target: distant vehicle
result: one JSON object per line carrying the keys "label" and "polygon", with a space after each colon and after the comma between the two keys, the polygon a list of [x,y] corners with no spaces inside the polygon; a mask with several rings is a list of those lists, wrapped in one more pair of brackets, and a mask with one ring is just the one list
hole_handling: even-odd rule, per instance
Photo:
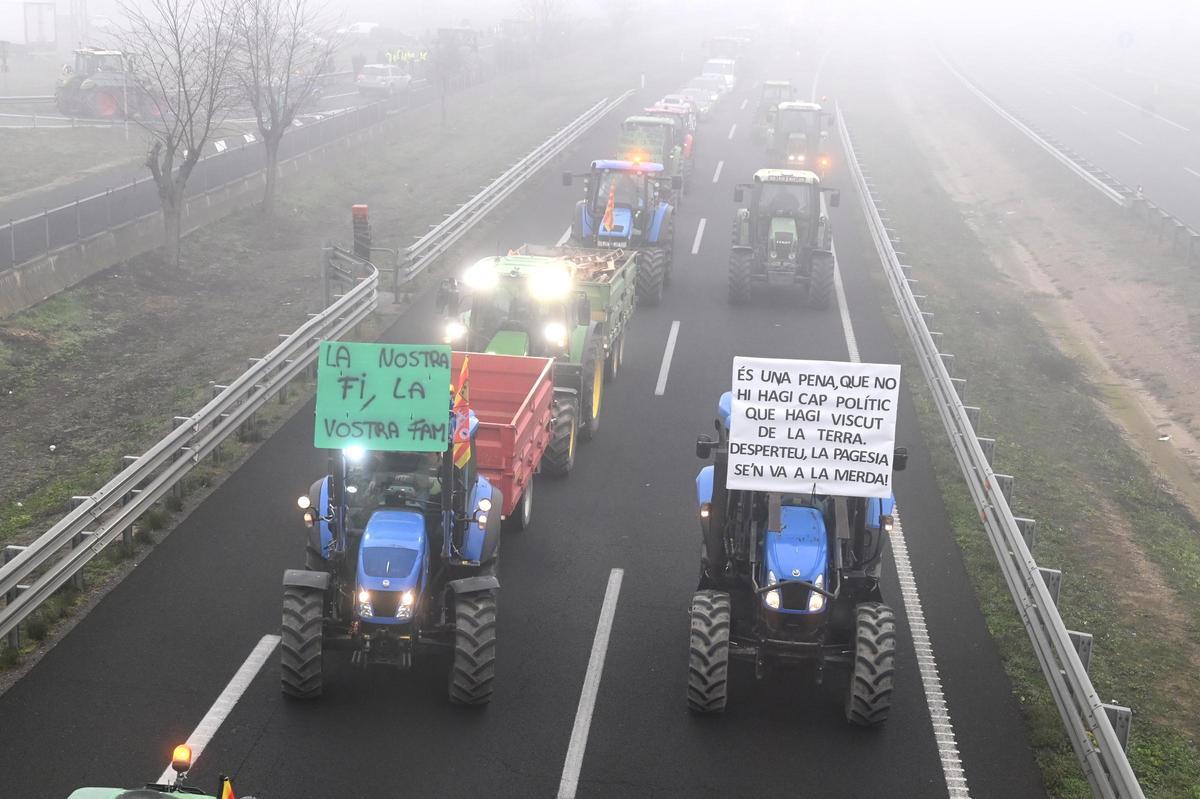
{"label": "distant vehicle", "polygon": [[680,90],[677,95],[668,95],[668,97],[680,97],[691,103],[695,109],[700,120],[706,120],[710,115],[717,100],[713,97],[715,93],[696,86],[689,86]]}
{"label": "distant vehicle", "polygon": [[128,118],[156,113],[155,105],[128,69],[130,57],[118,50],[105,50],[88,47],[74,50],[74,65],[65,65],[62,77],[58,80],[55,91],[56,106],[62,114],[72,116],[89,116],[104,119]]}
{"label": "distant vehicle", "polygon": [[726,58],[714,58],[706,61],[702,70],[702,75],[713,75],[721,77],[725,82],[727,92],[732,92],[736,87],[736,77],[737,69],[735,60]]}
{"label": "distant vehicle", "polygon": [[360,94],[367,95],[373,94],[389,97],[393,97],[407,90],[411,81],[411,76],[403,72],[399,67],[386,64],[370,64],[363,67],[361,72],[357,75],[355,84]]}
{"label": "distant vehicle", "polygon": [[698,117],[700,116],[700,105],[694,98],[681,92],[665,95],[658,104],[664,106],[682,106],[688,109],[690,113]]}
{"label": "distant vehicle", "polygon": [[725,94],[729,91],[728,85],[723,76],[717,75],[701,75],[691,80],[685,90],[692,89],[696,89],[708,93],[709,100],[711,105],[715,105],[721,98]]}

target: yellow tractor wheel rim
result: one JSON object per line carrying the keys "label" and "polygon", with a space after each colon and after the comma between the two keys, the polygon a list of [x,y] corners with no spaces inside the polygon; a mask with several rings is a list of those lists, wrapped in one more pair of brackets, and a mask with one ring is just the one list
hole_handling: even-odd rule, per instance
{"label": "yellow tractor wheel rim", "polygon": [[597,357],[593,382],[593,389],[591,407],[591,419],[599,419],[603,388],[603,380],[604,360]]}

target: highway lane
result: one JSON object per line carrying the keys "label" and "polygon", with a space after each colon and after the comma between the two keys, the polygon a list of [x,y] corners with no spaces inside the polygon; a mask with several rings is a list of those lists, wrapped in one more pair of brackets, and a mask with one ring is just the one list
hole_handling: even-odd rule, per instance
{"label": "highway lane", "polygon": [[[607,396],[599,439],[581,448],[578,470],[566,481],[538,481],[533,529],[504,541],[497,692],[493,706],[478,714],[446,706],[442,665],[426,661],[408,675],[331,669],[329,695],[312,706],[282,700],[274,660],[263,669],[203,755],[195,774],[210,781],[218,770],[236,773],[239,789],[263,796],[363,796],[397,790],[439,796],[552,796],[558,786],[597,619],[612,568],[625,574],[581,776],[579,796],[696,796],[788,791],[801,779],[819,780],[829,794],[946,795],[903,615],[898,690],[894,718],[883,731],[850,730],[840,716],[836,679],[824,688],[739,680],[726,718],[694,719],[685,711],[686,613],[697,569],[693,437],[709,429],[735,353],[844,359],[846,347],[837,313],[800,310],[790,292],[760,292],[752,304],[733,310],[724,301],[731,186],[759,165],[748,138],[751,110],[728,102],[699,141],[695,189],[680,212],[676,274],[661,308],[640,308],[632,324],[625,368]],[[173,737],[186,736],[260,637],[278,628],[279,571],[299,561],[303,539],[292,501],[320,471],[322,458],[308,446],[312,418],[305,408],[261,449],[27,677],[0,700],[0,774],[31,795],[60,795],[76,783],[158,775]],[[914,457],[897,484],[914,562],[968,778],[975,796],[1037,796],[1041,790],[1016,707],[966,580],[907,401],[899,428]],[[896,360],[870,270],[877,269],[847,191],[837,228],[846,289],[864,359]],[[496,227],[499,247],[558,239],[576,194],[548,174],[531,185]],[[389,340],[426,339],[436,331],[436,318],[426,303],[388,332]],[[67,776],[48,766],[62,733],[89,746]],[[607,149],[614,131],[602,123],[574,153],[571,169]],[[663,382],[664,349],[677,321],[676,346]],[[890,564],[884,592],[900,610]],[[495,250],[479,245],[462,260]],[[734,123],[745,133],[725,138]]]}

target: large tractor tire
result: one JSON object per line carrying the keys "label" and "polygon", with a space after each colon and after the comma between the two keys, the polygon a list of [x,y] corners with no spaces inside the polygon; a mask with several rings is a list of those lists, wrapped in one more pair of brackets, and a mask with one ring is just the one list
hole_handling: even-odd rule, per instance
{"label": "large tractor tire", "polygon": [[845,714],[848,722],[860,726],[876,726],[884,722],[889,715],[892,698],[896,639],[895,615],[891,608],[877,601],[857,605],[856,612],[855,656],[845,701]]}
{"label": "large tractor tire", "polygon": [[582,415],[579,431],[583,440],[592,440],[599,429],[604,389],[605,358],[598,338],[593,338],[585,352],[582,368],[583,383],[582,388]]}
{"label": "large tractor tire", "polygon": [[493,694],[495,672],[497,599],[495,591],[484,591],[454,596],[455,621],[454,644],[448,684],[449,699],[452,703],[463,705],[481,705],[489,703]]}
{"label": "large tractor tire", "polygon": [[512,513],[502,523],[502,532],[520,532],[525,530],[530,526],[533,509],[533,499],[534,481],[529,478],[519,500]]}
{"label": "large tractor tire", "polygon": [[835,262],[831,254],[813,253],[812,269],[808,292],[807,303],[811,308],[818,310],[825,310],[830,306],[835,292],[834,268]]}
{"label": "large tractor tire", "polygon": [[666,275],[666,256],[665,249],[657,247],[643,251],[636,273],[636,289],[639,302],[648,306],[656,306],[661,303]]}
{"label": "large tractor tire", "polygon": [[604,379],[605,383],[613,382],[619,372],[623,359],[623,352],[625,341],[625,334],[623,331],[612,344],[609,352],[606,357]]}
{"label": "large tractor tire", "polygon": [[665,230],[661,238],[661,248],[663,252],[664,271],[663,276],[663,283],[664,287],[669,285],[671,280],[674,263],[674,236],[675,230],[674,215],[672,214],[667,217]]}
{"label": "large tractor tire", "polygon": [[323,617],[324,593],[320,590],[295,586],[284,586],[280,650],[281,689],[285,695],[302,699],[317,698],[323,693]]}
{"label": "large tractor tire", "polygon": [[752,254],[744,251],[733,251],[730,256],[728,284],[728,296],[730,304],[741,304],[746,302],[750,299],[751,289]]}
{"label": "large tractor tire", "polygon": [[690,630],[689,666],[687,697],[689,710],[704,714],[724,712],[727,703],[729,647],[731,614],[729,594],[720,591],[702,590],[693,595],[690,614],[691,621]]}
{"label": "large tractor tire", "polygon": [[559,477],[566,476],[574,467],[576,446],[578,434],[578,407],[576,398],[555,398],[554,418],[552,436],[543,455],[542,462],[542,470],[549,475]]}
{"label": "large tractor tire", "polygon": [[305,550],[305,569],[309,571],[324,571],[326,568],[326,563],[319,552],[306,545]]}

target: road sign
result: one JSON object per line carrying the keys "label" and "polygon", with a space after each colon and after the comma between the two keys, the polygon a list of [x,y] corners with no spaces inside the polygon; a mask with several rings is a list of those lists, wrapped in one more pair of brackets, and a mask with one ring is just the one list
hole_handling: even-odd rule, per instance
{"label": "road sign", "polygon": [[314,446],[318,448],[340,448],[360,446],[368,450],[418,452],[443,451],[448,447],[450,431],[450,346],[364,343],[327,341],[321,344],[318,362]]}
{"label": "road sign", "polygon": [[900,373],[900,365],[738,357],[734,359],[727,489],[843,496],[887,497],[892,495],[892,460],[894,456],[896,411]]}

